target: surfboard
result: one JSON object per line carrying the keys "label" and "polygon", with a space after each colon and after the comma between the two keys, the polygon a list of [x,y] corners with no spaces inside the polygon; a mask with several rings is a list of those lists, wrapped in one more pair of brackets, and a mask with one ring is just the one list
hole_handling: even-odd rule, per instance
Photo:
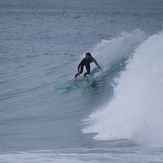
{"label": "surfboard", "polygon": [[79,76],[75,79],[78,79],[75,81],[72,79],[64,81],[54,85],[53,87],[56,89],[68,89],[76,85],[77,85],[82,82],[87,80],[93,76],[94,75],[89,75],[91,74],[87,75],[88,79],[83,76]]}

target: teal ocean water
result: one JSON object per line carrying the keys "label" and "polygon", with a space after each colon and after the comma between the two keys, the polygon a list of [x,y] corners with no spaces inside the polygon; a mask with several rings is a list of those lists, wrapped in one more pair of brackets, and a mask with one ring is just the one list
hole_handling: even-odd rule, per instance
{"label": "teal ocean water", "polygon": [[[5,163],[46,163],[50,162],[63,163],[81,163],[85,162],[92,163],[142,163],[163,163],[163,105],[162,101],[163,87],[163,0],[142,0],[132,1],[126,0],[122,1],[102,0],[87,1],[71,0],[39,0],[35,1],[31,0],[0,0],[0,47],[0,162]],[[91,66],[91,70],[94,74],[93,79],[81,83],[68,90],[56,90],[53,88],[54,84],[73,78],[77,71],[77,66],[87,51],[91,52],[92,56],[96,59],[104,71],[102,74],[92,62]]]}

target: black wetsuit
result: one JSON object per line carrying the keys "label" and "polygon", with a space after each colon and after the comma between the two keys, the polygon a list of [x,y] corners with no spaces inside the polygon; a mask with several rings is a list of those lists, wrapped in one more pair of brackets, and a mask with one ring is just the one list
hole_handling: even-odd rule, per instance
{"label": "black wetsuit", "polygon": [[[97,62],[92,56],[90,59],[88,59],[84,58],[80,63],[78,66],[78,71],[80,71],[80,75],[83,71],[84,66],[85,66],[87,71],[88,72],[84,73],[84,76],[88,75],[86,74],[90,74],[90,63],[94,62],[100,70],[102,70],[98,63]],[[76,78],[78,76],[78,72],[75,76]]]}

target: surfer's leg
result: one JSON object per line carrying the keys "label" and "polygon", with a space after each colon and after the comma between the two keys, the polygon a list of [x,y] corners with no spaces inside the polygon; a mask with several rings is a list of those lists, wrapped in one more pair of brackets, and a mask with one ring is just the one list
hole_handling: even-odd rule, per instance
{"label": "surfer's leg", "polygon": [[[84,65],[81,66],[80,71],[75,75],[75,77],[74,77],[74,81],[76,81],[76,77],[79,76],[83,72]],[[80,72],[80,73],[79,73]]]}
{"label": "surfer's leg", "polygon": [[84,77],[89,78],[85,75],[90,74],[90,65],[88,65],[90,64],[86,65],[86,69],[87,71],[88,72],[84,73]]}

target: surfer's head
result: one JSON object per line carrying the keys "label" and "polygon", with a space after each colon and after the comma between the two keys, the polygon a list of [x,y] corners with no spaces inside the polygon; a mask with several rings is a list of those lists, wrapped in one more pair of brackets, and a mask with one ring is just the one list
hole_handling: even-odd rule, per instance
{"label": "surfer's head", "polygon": [[89,52],[87,52],[86,55],[91,57],[91,53]]}
{"label": "surfer's head", "polygon": [[92,53],[87,52],[85,55],[86,59],[90,59],[92,57],[91,54]]}

